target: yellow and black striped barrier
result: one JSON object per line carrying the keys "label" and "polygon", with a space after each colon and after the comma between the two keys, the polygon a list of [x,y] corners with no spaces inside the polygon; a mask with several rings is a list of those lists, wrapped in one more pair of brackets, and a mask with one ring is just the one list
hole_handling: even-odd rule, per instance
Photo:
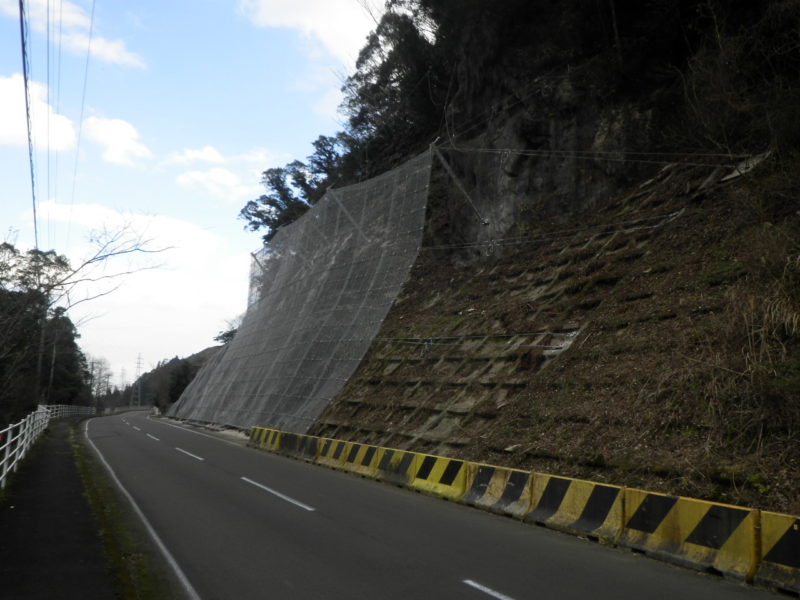
{"label": "yellow and black striped barrier", "polygon": [[640,551],[659,559],[674,563],[724,575],[743,580],[753,580],[759,560],[755,534],[759,525],[759,511],[740,507],[631,489],[625,489],[625,507],[628,515],[620,545]]}
{"label": "yellow and black striped barrier", "polygon": [[532,473],[524,471],[489,465],[481,464],[476,466],[475,475],[468,491],[462,499],[463,503],[482,508],[494,512],[519,518],[523,518],[531,509]]}
{"label": "yellow and black striped barrier", "polygon": [[800,518],[790,515],[762,511],[760,515],[760,532],[759,541],[761,557],[755,579],[756,583],[800,594]]}
{"label": "yellow and black striped barrier", "polygon": [[532,509],[525,517],[525,521],[536,523],[609,544],[615,544],[622,534],[623,528],[623,488],[619,487],[587,481],[536,473],[533,474]]}
{"label": "yellow and black striped barrier", "polygon": [[253,427],[250,434],[250,446],[343,470],[560,530],[601,542],[628,548],[668,562],[796,594],[800,592],[800,517],[557,476],[464,461],[452,458],[352,442],[285,432],[273,428]]}

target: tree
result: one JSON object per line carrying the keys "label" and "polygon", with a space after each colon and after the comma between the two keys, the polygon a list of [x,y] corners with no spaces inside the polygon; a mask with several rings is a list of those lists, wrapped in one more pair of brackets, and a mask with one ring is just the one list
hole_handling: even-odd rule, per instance
{"label": "tree", "polygon": [[287,168],[271,168],[263,173],[261,183],[266,187],[268,194],[260,196],[257,200],[249,200],[239,213],[239,217],[247,222],[246,228],[252,231],[263,229],[267,230],[263,237],[265,242],[270,240],[277,232],[279,228],[294,221],[307,211],[308,205],[296,196],[294,191],[287,180],[290,173]]}
{"label": "tree", "polygon": [[244,315],[242,314],[235,318],[226,321],[226,329],[219,332],[213,339],[222,344],[227,344],[234,338],[242,322]]}
{"label": "tree", "polygon": [[[135,234],[127,224],[115,230],[103,229],[92,233],[90,240],[93,246],[93,252],[74,268],[66,257],[51,250],[32,249],[22,253],[9,242],[0,243],[0,419],[7,422],[30,411],[39,403],[65,403],[88,402],[90,398],[90,384],[86,360],[77,345],[78,332],[66,313],[71,307],[111,293],[119,287],[119,279],[134,272],[158,266],[111,268],[113,259],[134,255],[158,253],[165,249],[152,250],[148,246],[149,241]],[[90,379],[94,385],[105,384],[105,389],[92,389],[95,397],[107,392],[110,373],[108,377]]]}

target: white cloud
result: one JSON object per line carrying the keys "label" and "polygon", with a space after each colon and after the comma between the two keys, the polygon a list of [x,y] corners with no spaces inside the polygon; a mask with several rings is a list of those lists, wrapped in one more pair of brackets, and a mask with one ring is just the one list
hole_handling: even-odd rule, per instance
{"label": "white cloud", "polygon": [[[105,274],[158,263],[158,268],[135,273],[121,278],[122,287],[111,294],[76,306],[69,314],[79,325],[82,349],[95,356],[108,358],[115,370],[124,367],[132,380],[138,353],[142,354],[145,368],[149,369],[151,363],[177,355],[186,356],[214,344],[212,337],[224,327],[225,320],[234,317],[245,309],[250,258],[247,252],[234,248],[228,240],[189,221],[163,216],[151,216],[123,213],[98,204],[77,204],[70,206],[48,202],[39,205],[43,215],[53,222],[70,222],[75,231],[108,228],[112,231],[126,225],[150,242],[152,248],[171,248],[165,252],[126,263],[110,265]],[[73,265],[89,256],[92,248],[86,245],[69,253]],[[85,287],[76,294],[75,299],[111,288],[106,280],[105,287]]]}
{"label": "white cloud", "polygon": [[184,148],[180,153],[172,153],[166,158],[165,163],[170,164],[187,164],[196,162],[225,163],[225,158],[217,149],[209,145],[207,145],[200,149],[194,149]]}
{"label": "white cloud", "polygon": [[[255,25],[263,27],[278,27],[298,30],[305,36],[317,41],[351,70],[369,32],[375,27],[375,22],[356,0],[306,0],[302,3],[295,0],[239,0],[239,10]],[[375,16],[380,16],[382,1],[374,0],[369,3]]]}
{"label": "white cloud", "polygon": [[[146,66],[144,60],[138,55],[128,50],[122,40],[110,40],[101,37],[93,36],[91,40],[91,57],[110,63],[133,67],[142,68]],[[89,43],[89,38],[87,34],[80,32],[76,32],[63,35],[63,43],[64,47],[76,54],[85,54]]]}
{"label": "white cloud", "polygon": [[335,89],[330,89],[323,94],[313,106],[315,112],[319,114],[330,118],[335,121],[341,121],[342,117],[339,111],[339,107],[343,101],[343,96],[340,90],[337,88]]}
{"label": "white cloud", "polygon": [[[62,0],[58,4],[49,2],[49,0],[28,0],[27,5],[28,20],[32,28],[39,33],[45,33],[47,29],[47,12],[49,6],[52,22],[60,18],[62,29],[62,42],[65,49],[76,54],[85,55],[89,41],[90,18],[84,9],[68,0]],[[91,45],[92,57],[105,62],[141,68],[145,67],[145,62],[138,54],[128,51],[123,40],[110,40],[93,34]],[[0,0],[0,12],[12,18],[18,18],[19,4],[17,0]],[[95,21],[95,33],[98,27]]]}
{"label": "white cloud", "polygon": [[152,154],[145,144],[139,141],[139,134],[133,125],[121,119],[110,119],[95,117],[90,117],[84,120],[84,130],[87,137],[104,148],[103,157],[109,163],[121,165],[134,165],[138,159],[150,158]]}
{"label": "white cloud", "polygon": [[261,169],[265,169],[278,163],[290,160],[290,155],[286,154],[275,154],[264,148],[255,148],[245,153],[233,156],[230,160],[234,162],[252,163],[256,165]]}
{"label": "white cloud", "polygon": [[[74,147],[76,137],[74,125],[67,117],[55,113],[53,109],[47,102],[47,86],[34,82],[29,82],[31,109],[31,117],[34,140],[38,147],[45,147],[49,143],[50,151],[62,151]],[[9,77],[0,77],[0,145],[27,145],[27,124],[25,108],[24,82],[21,74],[15,74]]]}
{"label": "white cloud", "polygon": [[183,187],[192,188],[202,188],[213,196],[226,200],[237,202],[250,199],[260,193],[260,188],[255,185],[248,185],[242,182],[241,177],[229,169],[218,167],[203,171],[196,170],[181,174],[176,178],[176,182]]}

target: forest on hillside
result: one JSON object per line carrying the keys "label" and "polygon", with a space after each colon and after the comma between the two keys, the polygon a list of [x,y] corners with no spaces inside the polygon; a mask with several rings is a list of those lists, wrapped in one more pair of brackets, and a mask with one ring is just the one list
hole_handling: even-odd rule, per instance
{"label": "forest on hillside", "polygon": [[52,251],[30,250],[23,253],[6,241],[0,245],[0,424],[13,422],[36,408],[36,404],[90,404],[93,389],[109,384],[102,375],[93,379],[93,374],[98,374],[77,345],[79,334],[63,307],[53,305],[50,292],[70,269],[66,258]]}
{"label": "forest on hillside", "polygon": [[[262,232],[266,243],[280,227],[294,221],[323,196],[326,189],[360,181],[390,169],[435,142],[450,149],[484,132],[490,124],[521,110],[549,92],[555,78],[567,77],[576,102],[612,105],[627,102],[653,114],[652,129],[658,132],[645,139],[631,137],[626,152],[696,153],[702,151],[734,155],[772,150],[774,155],[791,161],[800,140],[800,40],[796,37],[800,19],[800,1],[772,0],[761,2],[727,2],[715,0],[511,0],[502,2],[431,0],[388,0],[383,14],[359,55],[355,72],[343,82],[343,129],[334,135],[320,135],[313,143],[314,151],[307,159],[265,169],[261,180],[266,193],[246,203],[239,215],[250,230]],[[528,138],[533,148],[548,147],[547,132],[531,131]]]}

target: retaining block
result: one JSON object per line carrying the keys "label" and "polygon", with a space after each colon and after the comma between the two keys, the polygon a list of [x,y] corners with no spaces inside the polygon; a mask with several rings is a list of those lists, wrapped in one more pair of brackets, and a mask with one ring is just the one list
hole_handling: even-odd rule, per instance
{"label": "retaining block", "polygon": [[800,518],[791,515],[762,511],[761,516],[760,542],[762,555],[762,561],[755,577],[756,583],[783,590],[800,594]]}
{"label": "retaining block", "polygon": [[406,487],[410,486],[410,483],[413,478],[413,470],[415,462],[415,453],[413,452],[385,448],[377,467],[377,479]]}
{"label": "retaining block", "polygon": [[625,489],[626,525],[620,542],[621,546],[641,551],[655,558],[688,567],[718,573],[737,579],[751,579],[759,560],[755,534],[759,520],[759,511],[740,507],[631,489]]}
{"label": "retaining block", "polygon": [[526,522],[535,523],[610,544],[615,543],[622,533],[623,519],[623,488],[577,479],[534,473],[532,477],[532,511],[523,518]]}
{"label": "retaining block", "polygon": [[475,474],[471,486],[461,500],[462,503],[486,509],[490,511],[515,517],[522,518],[531,510],[532,498],[532,478],[530,472],[482,464],[474,464]]}
{"label": "retaining block", "polygon": [[414,464],[412,468],[413,477],[409,482],[411,488],[436,496],[456,501],[460,500],[471,485],[474,474],[474,464],[459,460],[427,454],[415,453]]}

